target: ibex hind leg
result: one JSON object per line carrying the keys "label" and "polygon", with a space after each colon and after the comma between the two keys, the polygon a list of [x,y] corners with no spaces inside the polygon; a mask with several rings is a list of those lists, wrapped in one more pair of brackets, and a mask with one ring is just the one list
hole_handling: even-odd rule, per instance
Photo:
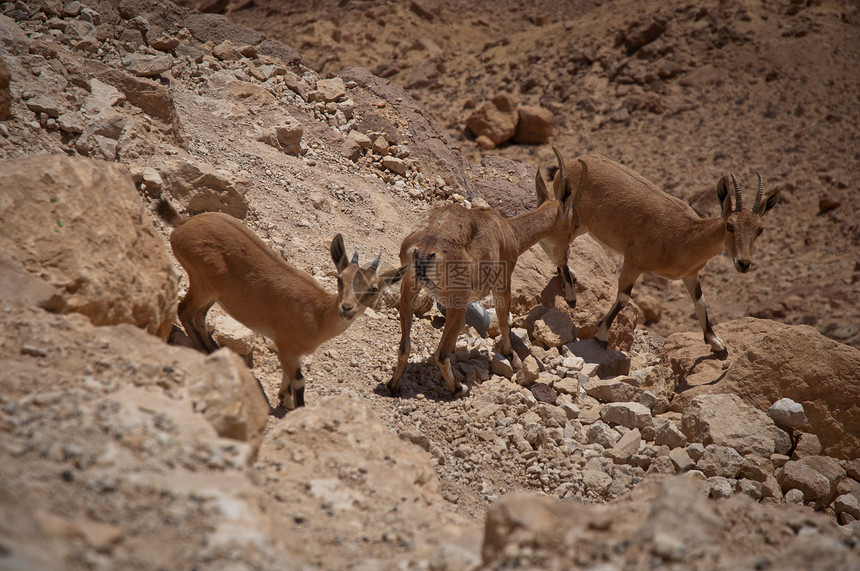
{"label": "ibex hind leg", "polygon": [[714,332],[710,322],[698,275],[684,277],[683,281],[694,303],[697,315],[704,334],[704,341],[709,344],[713,353],[719,356],[727,356],[728,352],[725,344]]}
{"label": "ibex hind leg", "polygon": [[562,281],[564,297],[569,307],[574,308],[576,307],[576,278],[574,273],[570,271],[566,263],[563,265],[558,267],[557,271]]}
{"label": "ibex hind leg", "polygon": [[202,299],[194,293],[191,288],[180,303],[178,309],[178,316],[187,334],[195,348],[210,354],[220,348],[212,337],[205,323],[206,314],[214,303],[215,299]]}

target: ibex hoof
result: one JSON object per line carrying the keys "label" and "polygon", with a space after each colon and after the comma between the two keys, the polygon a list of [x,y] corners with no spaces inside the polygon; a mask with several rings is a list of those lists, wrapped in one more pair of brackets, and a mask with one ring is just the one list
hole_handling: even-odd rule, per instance
{"label": "ibex hoof", "polygon": [[463,383],[458,383],[458,386],[454,394],[454,398],[459,398],[467,396],[470,394],[470,390],[469,386]]}
{"label": "ibex hoof", "polygon": [[725,360],[728,359],[728,352],[727,348],[723,347],[722,349],[717,349],[712,347],[711,350],[712,353],[721,360]]}
{"label": "ibex hoof", "polygon": [[390,396],[398,396],[400,393],[400,388],[399,383],[395,386],[391,380],[385,386],[387,391]]}
{"label": "ibex hoof", "polygon": [[567,303],[570,308],[575,309],[576,307],[576,301],[575,299],[573,300],[566,300]]}
{"label": "ibex hoof", "polygon": [[599,339],[595,338],[595,342],[604,350],[608,350],[608,341],[603,341]]}

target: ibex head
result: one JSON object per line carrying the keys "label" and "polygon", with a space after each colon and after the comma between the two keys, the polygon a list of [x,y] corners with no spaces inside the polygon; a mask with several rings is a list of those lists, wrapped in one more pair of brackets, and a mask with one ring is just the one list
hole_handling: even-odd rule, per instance
{"label": "ibex head", "polygon": [[338,307],[340,315],[343,319],[350,320],[363,312],[366,308],[375,306],[381,294],[386,288],[399,282],[405,273],[408,265],[389,270],[380,275],[378,269],[382,253],[366,268],[361,268],[358,263],[358,252],[356,251],[351,260],[347,260],[342,234],[337,234],[332,241],[330,251],[338,272],[337,282],[338,286]]}
{"label": "ibex head", "polygon": [[759,184],[752,209],[743,208],[742,195],[740,186],[734,174],[730,173],[735,197],[733,206],[728,187],[728,181],[725,176],[720,179],[717,185],[717,196],[721,206],[721,214],[725,224],[725,247],[737,271],[743,273],[747,272],[751,269],[753,244],[763,231],[761,220],[764,214],[770,210],[777,204],[780,194],[779,188],[770,192],[766,199],[762,202],[763,180],[761,175],[757,173]]}

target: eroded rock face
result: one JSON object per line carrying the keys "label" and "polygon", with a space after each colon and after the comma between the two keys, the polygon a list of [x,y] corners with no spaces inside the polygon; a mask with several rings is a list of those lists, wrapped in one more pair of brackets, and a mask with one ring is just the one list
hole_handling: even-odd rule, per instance
{"label": "eroded rock face", "polygon": [[[494,503],[488,512],[482,556],[486,568],[507,568],[511,567],[553,569],[607,565],[619,568],[652,568],[669,564],[683,568],[740,568],[764,561],[798,567],[832,565],[838,567],[856,559],[847,546],[835,540],[836,523],[825,517],[805,512],[799,506],[792,509],[757,504],[747,496],[741,495],[719,502],[708,499],[702,492],[704,484],[686,476],[652,480],[639,486],[629,497],[603,505],[588,505],[523,494],[511,494]],[[809,534],[800,546],[794,534],[771,534],[771,523],[776,516],[789,525],[801,523],[808,516],[814,516],[811,524],[821,532]],[[761,546],[751,551],[747,548],[752,545]],[[763,535],[772,539],[765,543]]]}
{"label": "eroded rock face", "polygon": [[0,250],[13,259],[16,265],[57,288],[64,300],[66,310],[83,313],[96,325],[131,323],[165,339],[175,314],[177,279],[164,245],[158,237],[127,170],[119,165],[57,155],[42,155],[4,162],[0,171],[0,218],[15,224],[4,224],[4,231],[0,235]]}
{"label": "eroded rock face", "polygon": [[[237,377],[250,374],[237,357],[209,359],[194,350],[169,346],[131,325],[94,327],[82,314],[55,315],[13,300],[4,300],[0,321],[5,340],[0,349],[4,370],[2,385],[4,408],[0,429],[4,444],[0,449],[0,489],[14,490],[17,500],[31,507],[46,537],[61,547],[64,563],[105,556],[118,567],[157,566],[182,569],[204,561],[231,558],[268,568],[285,556],[266,512],[264,494],[251,478],[250,465],[254,458],[253,435],[215,429],[224,410],[247,409],[262,396],[223,390],[227,383],[220,381],[205,391],[207,408],[199,405],[203,400],[185,393],[214,377]],[[189,535],[179,534],[163,518],[167,515]],[[23,561],[50,560],[48,551],[42,558]],[[14,555],[28,554],[15,548]],[[5,551],[0,561],[7,563]]]}
{"label": "eroded rock face", "polygon": [[706,445],[713,444],[734,448],[743,455],[751,453],[766,457],[774,452],[774,442],[773,421],[763,412],[742,401],[738,396],[730,394],[717,394],[697,396],[683,412],[681,429],[690,441],[700,442]]}
{"label": "eroded rock face", "polygon": [[819,436],[824,454],[850,460],[860,456],[860,400],[846,399],[846,395],[860,395],[860,351],[825,337],[809,326],[792,326],[782,328],[761,338],[733,363],[721,385],[761,410],[768,410],[772,404],[782,398],[789,398],[802,405],[808,420],[805,430]]}
{"label": "eroded rock face", "polygon": [[[469,537],[474,532],[464,521],[447,511],[430,457],[419,445],[405,442],[380,422],[366,404],[342,397],[330,397],[290,413],[267,435],[260,452],[259,463],[281,465],[281,476],[275,484],[281,496],[300,506],[307,506],[315,522],[320,516],[316,509],[321,505],[333,515],[319,522],[333,536],[341,529],[360,529],[372,525],[377,533],[388,532],[409,543],[412,549],[423,551],[432,546],[443,548],[457,543],[459,536]],[[316,551],[315,540],[306,542],[308,560],[322,559],[324,555]],[[316,531],[306,525],[302,532],[310,538]]]}

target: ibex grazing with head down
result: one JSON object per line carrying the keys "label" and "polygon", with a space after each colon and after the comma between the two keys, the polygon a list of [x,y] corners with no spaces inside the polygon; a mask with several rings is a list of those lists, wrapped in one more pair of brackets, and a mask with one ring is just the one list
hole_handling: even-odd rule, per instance
{"label": "ibex grazing with head down", "polygon": [[273,340],[278,350],[283,373],[279,396],[280,405],[288,409],[303,406],[305,381],[300,369],[300,356],[311,354],[321,343],[344,332],[365,309],[374,305],[382,291],[402,278],[407,267],[397,268],[378,275],[379,256],[368,268],[359,268],[357,253],[348,261],[341,235],[337,234],[331,242],[330,253],[338,272],[338,294],[330,294],[310,275],[292,266],[238,220],[226,214],[210,212],[187,218],[180,216],[167,200],[158,200],[155,205],[156,213],[175,228],[170,237],[173,253],[189,275],[189,288],[178,309],[179,319],[195,347],[209,354],[219,348],[205,326],[205,315],[216,300],[227,313],[252,330]]}
{"label": "ibex grazing with head down", "polygon": [[708,260],[724,251],[728,252],[738,272],[745,273],[750,270],[753,244],[762,231],[761,217],[778,203],[780,192],[777,188],[762,201],[763,181],[760,174],[758,190],[751,210],[743,208],[740,185],[732,172],[731,177],[734,189],[734,207],[726,177],[721,177],[715,190],[721,207],[721,217],[701,219],[688,204],[667,194],[632,170],[599,155],[582,156],[567,172],[563,161],[559,157],[559,167],[550,171],[554,187],[569,186],[568,176],[579,177],[580,181],[572,223],[572,239],[587,232],[599,242],[624,256],[619,281],[616,301],[606,316],[599,322],[596,338],[602,345],[607,346],[609,329],[614,319],[629,301],[634,284],[642,273],[651,272],[669,279],[682,279],[693,301],[706,341],[714,353],[725,354],[727,350],[724,342],[715,335],[709,320],[698,275]]}
{"label": "ibex grazing with head down", "polygon": [[454,348],[458,334],[463,328],[468,304],[490,294],[494,297],[501,334],[501,352],[509,357],[513,355],[508,320],[511,293],[510,279],[519,255],[540,240],[564,241],[556,246],[567,251],[567,238],[563,228],[569,225],[569,212],[572,194],[569,182],[559,186],[551,199],[539,171],[536,180],[536,191],[541,203],[536,210],[508,220],[490,208],[467,208],[457,205],[442,206],[431,211],[424,227],[407,236],[401,244],[400,262],[409,268],[401,284],[401,297],[399,307],[402,336],[399,347],[397,367],[387,387],[391,394],[397,394],[411,347],[410,334],[413,317],[413,303],[420,289],[425,288],[446,309],[445,326],[435,357],[452,397],[467,393],[469,387],[456,381],[449,357]]}

